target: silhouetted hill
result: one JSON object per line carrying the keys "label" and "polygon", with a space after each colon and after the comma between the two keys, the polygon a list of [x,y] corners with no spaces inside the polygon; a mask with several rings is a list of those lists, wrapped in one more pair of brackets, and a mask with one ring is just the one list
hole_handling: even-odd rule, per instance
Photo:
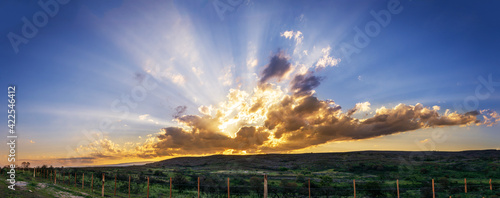
{"label": "silhouetted hill", "polygon": [[386,168],[393,169],[405,164],[430,163],[437,163],[449,166],[459,165],[470,160],[498,163],[500,158],[500,150],[475,150],[471,151],[449,152],[438,152],[434,151],[420,152],[394,151],[365,151],[353,152],[331,153],[314,153],[292,154],[271,154],[249,155],[216,155],[201,157],[180,157],[144,165],[148,167],[183,168],[189,167],[193,169],[212,170],[226,170],[230,169],[251,170],[266,170],[293,169],[307,169],[313,171],[317,171],[329,169],[347,170],[357,166],[375,168],[380,165]]}

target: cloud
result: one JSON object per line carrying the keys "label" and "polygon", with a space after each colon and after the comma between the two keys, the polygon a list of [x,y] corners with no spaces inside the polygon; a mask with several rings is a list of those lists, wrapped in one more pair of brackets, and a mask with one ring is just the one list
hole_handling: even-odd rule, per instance
{"label": "cloud", "polygon": [[[235,129],[234,136],[230,136],[227,131],[220,130],[226,115],[220,111],[214,116],[208,116],[186,115],[178,118],[178,122],[185,127],[169,127],[164,129],[159,137],[159,142],[153,146],[157,155],[173,155],[223,153],[229,150],[236,153],[288,152],[292,150],[301,149],[334,141],[357,140],[372,138],[433,127],[440,127],[454,125],[469,125],[478,124],[477,116],[479,112],[474,111],[462,114],[456,112],[444,114],[439,114],[435,108],[425,107],[421,104],[411,105],[400,104],[390,109],[383,107],[376,110],[376,114],[369,118],[362,120],[352,117],[350,111],[343,113],[340,106],[329,100],[321,100],[312,94],[286,94],[279,100],[274,100],[270,105],[266,99],[258,100],[252,105],[248,104],[246,108],[240,109],[245,114],[266,113],[263,123],[251,126],[247,123],[240,123]],[[353,110],[365,112],[371,110],[369,102],[357,103]],[[236,97],[236,95],[227,97],[233,100],[241,100],[246,97]],[[312,74],[306,74],[312,78]]]}
{"label": "cloud", "polygon": [[[441,115],[435,107],[426,107],[418,103],[414,105],[400,104],[392,108],[383,107],[376,109],[374,115],[366,119],[358,119],[352,116],[353,112],[359,111],[364,112],[371,110],[369,102],[357,103],[353,109],[343,113],[341,106],[330,100],[321,100],[314,95],[309,88],[300,89],[308,86],[298,86],[298,90],[307,90],[303,92],[290,93],[282,92],[279,86],[271,84],[267,87],[257,86],[251,94],[241,90],[234,89],[227,95],[227,100],[216,107],[200,107],[201,115],[180,115],[175,118],[179,125],[164,128],[157,134],[148,136],[142,143],[136,143],[134,148],[126,148],[103,138],[77,150],[88,155],[84,156],[100,157],[121,156],[149,158],[168,156],[234,153],[232,154],[286,152],[316,146],[330,142],[368,139],[426,128],[452,126],[489,125],[493,120],[478,121],[478,116],[486,114],[490,117],[498,117],[495,111],[475,111],[464,113],[452,112],[448,110]],[[313,78],[312,72],[303,76],[302,79]]]}
{"label": "cloud", "polygon": [[301,53],[305,53],[303,54],[307,55],[307,50],[303,50],[302,47],[302,42],[304,39],[304,37],[301,31],[297,31],[289,30],[291,31],[286,31],[281,33],[281,36],[287,38],[287,39],[291,39],[295,41],[295,45],[294,49],[293,54],[298,56],[299,58],[303,57]]}
{"label": "cloud", "polygon": [[357,103],[354,108],[353,108],[348,111],[348,115],[350,116],[356,112],[360,111],[362,112],[366,112],[370,110],[371,109],[370,106],[371,104],[367,101],[368,102],[361,103]]}
{"label": "cloud", "polygon": [[206,115],[211,115],[211,111],[212,107],[210,106],[205,106],[203,105],[199,107],[198,110],[201,114]]}
{"label": "cloud", "polygon": [[155,122],[149,114],[143,114],[145,115],[140,115],[138,116],[139,120],[151,122]]}
{"label": "cloud", "polygon": [[198,77],[200,77],[203,72],[200,68],[196,67],[193,67],[191,68],[194,74]]}
{"label": "cloud", "polygon": [[[86,146],[79,147],[78,151],[92,157],[101,158],[121,156],[147,158],[182,155],[221,154],[230,153],[235,154],[285,152],[312,147],[331,142],[369,139],[389,135],[436,127],[485,125],[490,126],[495,125],[500,117],[495,111],[489,110],[474,111],[462,113],[447,110],[443,113],[438,112],[442,109],[438,106],[427,107],[419,103],[413,105],[399,104],[391,108],[381,107],[374,110],[374,114],[366,114],[367,118],[359,119],[353,116],[356,112],[365,112],[372,111],[370,102],[359,102],[351,109],[344,112],[341,106],[332,100],[323,100],[316,97],[314,89],[318,87],[323,78],[316,75],[313,67],[303,72],[297,72],[288,82],[288,88],[284,88],[277,84],[269,81],[274,78],[279,81],[292,71],[292,67],[287,56],[281,51],[271,57],[270,63],[265,66],[258,84],[252,90],[230,89],[225,101],[208,106],[202,106],[198,108],[199,114],[185,115],[187,106],[178,106],[173,116],[178,125],[166,127],[156,134],[141,138],[141,142],[131,145],[120,145],[103,138]],[[149,115],[140,115],[140,119],[147,119]]]}
{"label": "cloud", "polygon": [[291,64],[289,61],[289,59],[283,51],[281,51],[274,55],[273,55],[268,65],[266,65],[262,73],[262,78],[261,76],[260,82],[261,84],[266,82],[271,79],[274,78],[278,79],[278,81],[282,79],[287,73],[291,71]]}
{"label": "cloud", "polygon": [[281,34],[282,37],[284,37],[288,39],[294,39],[296,41],[296,45],[297,45],[301,44],[304,38],[302,33],[301,31],[297,31],[289,30],[291,31],[286,31],[282,33]]}
{"label": "cloud", "polygon": [[281,32],[281,36],[287,38],[287,39],[291,39],[293,37],[294,33],[293,31],[286,31],[282,33]]}
{"label": "cloud", "polygon": [[234,68],[234,65],[226,67],[220,72],[224,74],[225,75],[221,76],[218,78],[221,83],[225,86],[229,86],[232,85],[233,81],[233,80],[232,68]]}
{"label": "cloud", "polygon": [[178,118],[187,110],[187,106],[178,106],[174,109],[175,111],[175,113],[171,116],[174,118]]}
{"label": "cloud", "polygon": [[341,60],[340,58],[334,58],[330,56],[330,52],[331,48],[329,45],[327,48],[323,48],[322,51],[323,55],[317,62],[315,66],[316,66],[316,69],[320,69],[331,66],[335,66],[339,64]]}
{"label": "cloud", "polygon": [[357,103],[355,108],[356,108],[361,111],[364,112],[370,111],[371,108],[370,107],[371,104],[367,101],[368,102],[358,103]]}
{"label": "cloud", "polygon": [[[479,123],[475,113],[468,113],[462,114],[456,113],[452,113],[448,115],[439,115],[436,111],[422,105],[421,104],[411,105],[400,104],[392,109],[378,109],[376,114],[372,117],[365,120],[359,120],[350,116],[349,114],[340,113],[338,109],[312,96],[292,102],[287,102],[286,105],[277,105],[268,116],[270,121],[266,127],[270,130],[275,131],[275,135],[283,143],[270,147],[261,148],[262,150],[275,151],[286,151],[305,148],[333,141],[356,140],[372,138],[398,133],[411,131],[423,128],[436,127],[454,125],[466,125]],[[299,110],[302,107],[308,107]]]}
{"label": "cloud", "polygon": [[432,107],[434,109],[432,110],[439,111],[440,109],[440,107],[436,105]]}
{"label": "cloud", "polygon": [[299,74],[294,77],[290,84],[291,86],[292,91],[297,95],[309,95],[313,94],[313,89],[320,85],[320,81],[324,78],[315,76],[312,72],[308,72],[304,74]]}
{"label": "cloud", "polygon": [[[186,154],[206,154],[221,153],[229,149],[250,152],[257,149],[261,145],[268,140],[269,133],[267,132],[260,131],[254,127],[241,127],[236,134],[237,136],[233,138],[229,137],[225,134],[218,132],[209,126],[205,125],[209,123],[204,121],[214,121],[209,118],[196,117],[192,117],[190,119],[198,120],[190,123],[193,128],[191,131],[187,131],[179,127],[169,127],[163,129],[163,134],[159,135],[158,137],[160,141],[154,145],[158,155]],[[200,125],[196,122],[204,122],[204,124]]]}
{"label": "cloud", "polygon": [[172,82],[178,85],[184,85],[186,81],[184,76],[182,74],[176,73],[164,72],[162,75],[163,78],[167,78],[168,79]]}
{"label": "cloud", "polygon": [[496,111],[490,110],[483,110],[479,112],[482,114],[483,114],[483,118],[484,120],[483,124],[488,126],[490,127],[497,124],[500,120],[500,116]]}
{"label": "cloud", "polygon": [[125,150],[121,148],[119,144],[117,144],[110,140],[106,138],[100,138],[91,143],[87,145],[82,145],[76,149],[76,152],[82,155],[83,156],[85,155],[90,156],[96,158],[111,158],[112,156],[116,157],[124,151]]}
{"label": "cloud", "polygon": [[429,139],[425,139],[418,142],[423,143],[429,142]]}
{"label": "cloud", "polygon": [[247,62],[247,67],[252,68],[256,66],[257,66],[258,62],[258,60],[256,59],[249,59]]}
{"label": "cloud", "polygon": [[139,120],[145,120],[149,119],[150,115],[149,114],[145,114],[143,115],[139,115]]}

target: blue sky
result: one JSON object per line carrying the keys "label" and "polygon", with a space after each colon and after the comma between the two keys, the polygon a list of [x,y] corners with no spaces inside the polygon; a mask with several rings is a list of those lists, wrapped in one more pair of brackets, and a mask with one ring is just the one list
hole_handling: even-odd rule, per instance
{"label": "blue sky", "polygon": [[[61,159],[90,156],[96,159],[87,163],[96,164],[123,162],[123,158],[97,159],[99,155],[110,155],[101,149],[142,152],[138,147],[158,142],[163,128],[183,125],[174,116],[181,106],[187,108],[178,115],[199,115],[202,106],[215,108],[227,99],[230,90],[239,90],[253,95],[263,71],[269,65],[270,59],[281,51],[292,65],[288,75],[269,82],[291,95],[289,84],[294,75],[307,70],[324,79],[315,89],[314,96],[321,100],[331,99],[346,112],[358,103],[369,102],[371,109],[353,115],[360,120],[376,115],[376,110],[384,107],[391,109],[402,103],[408,105],[421,104],[430,109],[437,104],[439,114],[445,114],[446,109],[462,114],[475,110],[499,111],[500,58],[498,48],[500,41],[500,17],[497,11],[498,2],[446,1],[235,1],[233,5],[224,0],[197,1],[152,1],[147,3],[128,1],[71,1],[66,4],[57,3],[59,8],[26,44],[19,44],[17,54],[8,36],[10,32],[22,36],[23,16],[33,23],[33,16],[40,12],[47,12],[35,1],[2,1],[2,19],[0,47],[2,64],[1,85],[17,85],[17,116],[21,158],[42,163],[67,163]],[[437,150],[496,149],[500,138],[497,125],[470,125],[417,129],[396,134],[354,141],[335,141],[285,152],[316,152],[362,150],[420,150],[415,143],[432,141],[432,130],[443,130],[449,133],[448,140],[437,145]],[[355,46],[356,28],[365,30],[366,25],[377,21],[369,12],[388,11],[388,6],[399,2],[398,11],[385,26],[378,25],[380,32],[373,36],[367,46],[347,57],[342,47],[346,44]],[[314,67],[323,56],[338,61],[322,68]],[[467,100],[476,98],[478,106],[473,108],[459,108]],[[488,89],[481,85],[480,78],[488,80],[489,75],[496,84]],[[170,156],[157,154],[152,157],[141,157],[131,160],[153,160]],[[112,128],[99,129],[99,124],[110,121]],[[488,97],[477,97],[477,88]],[[176,154],[197,155],[202,153],[181,152]],[[145,81],[155,85],[147,88]],[[220,11],[225,5],[230,10]]]}

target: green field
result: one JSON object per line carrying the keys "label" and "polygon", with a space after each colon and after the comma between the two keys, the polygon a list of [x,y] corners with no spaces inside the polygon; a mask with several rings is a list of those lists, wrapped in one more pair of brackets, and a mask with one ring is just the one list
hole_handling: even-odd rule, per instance
{"label": "green field", "polygon": [[[237,155],[218,155],[203,157],[182,157],[140,166],[67,168],[53,167],[37,167],[37,177],[33,178],[33,166],[24,171],[17,169],[16,180],[27,182],[25,186],[17,186],[15,191],[9,190],[5,178],[0,188],[0,197],[100,197],[102,188],[102,175],[105,174],[105,197],[114,197],[116,175],[116,197],[128,197],[129,183],[129,175],[131,197],[146,197],[149,177],[149,197],[170,197],[170,177],[172,181],[172,197],[198,197],[198,176],[200,180],[200,189],[201,197],[227,197],[228,190],[227,181],[229,177],[231,197],[263,197],[264,186],[263,182],[264,174],[268,176],[268,197],[308,197],[310,188],[312,197],[354,197],[353,180],[356,180],[356,197],[396,197],[397,193],[396,179],[398,180],[400,197],[432,197],[432,178],[435,182],[434,186],[436,197],[500,197],[500,151],[494,150],[479,151],[448,152],[391,152],[371,151],[340,153],[278,154],[235,156]],[[57,171],[57,185],[50,173]],[[464,178],[467,178],[467,193],[465,193]],[[4,168],[2,175],[7,176]],[[489,182],[492,178],[491,191]],[[78,178],[75,183],[75,173]],[[84,185],[82,190],[82,180]]]}

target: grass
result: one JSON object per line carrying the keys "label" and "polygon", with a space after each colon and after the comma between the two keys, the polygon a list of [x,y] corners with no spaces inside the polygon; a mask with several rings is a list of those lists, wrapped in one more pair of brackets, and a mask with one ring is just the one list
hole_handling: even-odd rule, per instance
{"label": "grass", "polygon": [[[94,167],[57,169],[57,173],[64,173],[65,177],[58,177],[57,186],[51,180],[40,177],[32,178],[32,173],[18,172],[16,180],[29,182],[26,187],[15,191],[8,190],[5,178],[0,183],[0,197],[55,197],[63,195],[70,195],[84,197],[101,197],[101,173],[106,174],[105,197],[112,197],[114,189],[114,178],[117,174],[117,197],[128,197],[128,175],[132,177],[132,197],[146,196],[146,177],[150,177],[150,197],[169,197],[169,178],[181,175],[181,180],[175,181],[172,194],[176,197],[196,197],[197,178],[201,177],[201,189],[202,197],[217,197],[212,192],[218,192],[219,197],[227,197],[227,177],[231,178],[231,195],[235,197],[260,197],[262,189],[255,191],[256,187],[262,187],[262,183],[256,183],[249,178],[256,177],[262,179],[263,172],[268,175],[269,196],[299,197],[307,194],[307,179],[311,180],[313,197],[326,197],[326,193],[331,193],[329,197],[352,197],[352,180],[356,178],[357,197],[372,197],[380,191],[384,197],[394,197],[397,179],[399,179],[401,197],[428,197],[431,192],[431,179],[435,179],[436,197],[483,197],[500,197],[500,152],[484,151],[482,152],[445,153],[434,153],[407,170],[401,168],[399,158],[408,157],[409,153],[403,152],[361,152],[328,154],[276,155],[252,156],[249,161],[245,156],[222,156],[182,159],[180,161],[175,159],[143,166],[119,167]],[[94,193],[90,191],[90,177],[94,174]],[[488,178],[493,178],[494,191],[489,190]],[[464,194],[464,176],[467,180],[469,193]],[[85,172],[85,188],[81,188],[81,174]],[[74,187],[74,177],[75,171],[79,183]],[[71,176],[71,185],[67,184],[69,172]],[[45,184],[46,188],[40,188],[40,184]],[[182,183],[188,187],[182,190]],[[313,157],[324,157],[319,160]],[[264,160],[265,164],[257,163]]]}

